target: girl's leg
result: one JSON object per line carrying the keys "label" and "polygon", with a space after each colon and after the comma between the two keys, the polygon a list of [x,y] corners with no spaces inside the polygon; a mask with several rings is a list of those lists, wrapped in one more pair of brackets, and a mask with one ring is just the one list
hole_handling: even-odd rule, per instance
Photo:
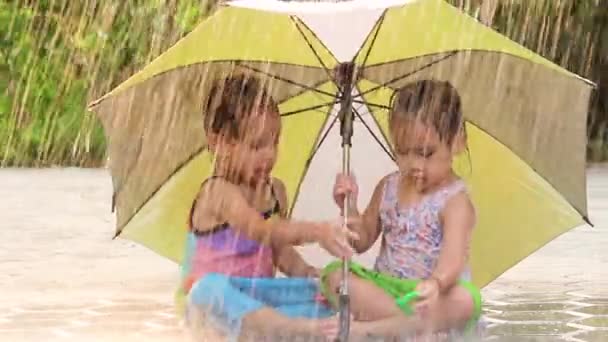
{"label": "girl's leg", "polygon": [[315,280],[307,278],[260,278],[230,277],[230,283],[241,291],[264,303],[269,306],[275,307],[279,306],[307,304],[313,302],[319,291],[318,283]]}
{"label": "girl's leg", "polygon": [[375,336],[400,337],[413,334],[422,335],[455,329],[462,329],[474,314],[474,305],[470,293],[461,286],[456,286],[446,294],[440,297],[435,307],[430,309],[427,314],[423,316],[415,314],[411,316],[407,316],[400,311],[393,315],[378,320],[370,321],[353,322],[353,331],[359,334],[367,334]]}
{"label": "girl's leg", "polygon": [[[367,276],[369,280],[363,279],[352,273],[349,279],[349,292],[351,296],[351,310],[356,320],[362,322],[354,324],[362,329],[364,325],[374,334],[382,332],[392,335],[391,330],[395,331],[423,332],[438,331],[464,327],[471,318],[479,313],[475,309],[479,310],[480,302],[479,294],[472,286],[464,284],[455,287],[446,294],[441,296],[434,307],[429,309],[427,314],[422,317],[418,315],[406,316],[396,303],[394,296],[388,293],[386,289],[381,288],[376,284],[378,277],[368,277],[372,273],[356,265],[352,269],[363,276]],[[326,282],[329,291],[335,295],[338,294],[341,277],[341,270],[331,272],[327,275]],[[412,290],[415,285],[410,281],[400,280],[388,280],[396,284],[399,289],[404,292]]]}
{"label": "girl's leg", "polygon": [[464,328],[465,326],[475,314],[475,305],[471,293],[462,286],[458,285],[454,287],[444,295],[440,296],[435,308],[431,308],[430,317],[433,323],[433,330],[438,331]]}
{"label": "girl's leg", "polygon": [[[272,335],[280,331],[286,331],[292,334],[316,334],[320,332],[320,321],[306,318],[289,318],[265,303],[262,299],[269,295],[268,289],[260,288],[256,289],[257,285],[264,283],[252,278],[234,278],[221,274],[210,273],[197,281],[190,292],[190,303],[207,311],[207,317],[222,327],[229,334],[236,332],[250,332],[263,335]],[[256,291],[260,298],[256,298]]]}
{"label": "girl's leg", "polygon": [[[361,321],[372,321],[379,320],[398,315],[402,315],[402,312],[396,304],[395,300],[385,291],[371,281],[359,278],[358,276],[351,274],[348,280],[350,298],[351,312],[356,320]],[[342,276],[340,271],[330,273],[326,280],[330,291],[335,295],[339,295],[339,288]]]}
{"label": "girl's leg", "polygon": [[265,336],[269,336],[286,335],[284,337],[296,335],[321,335],[321,324],[320,320],[305,318],[291,318],[284,315],[276,310],[269,307],[264,307],[244,316],[241,327],[242,335]]}
{"label": "girl's leg", "polygon": [[[323,326],[331,325],[333,321],[331,319],[326,322],[317,319],[330,317],[333,313],[321,304],[316,302],[315,298],[319,291],[317,283],[313,279],[301,278],[240,278],[236,277],[231,279],[232,284],[242,292],[265,304],[265,307],[244,317],[243,326],[243,331],[255,331],[257,335],[265,336],[285,331],[291,334],[320,334]],[[263,332],[259,327],[265,327]],[[269,320],[274,322],[268,324]]]}
{"label": "girl's leg", "polygon": [[329,307],[317,300],[319,293],[318,281],[308,278],[259,278],[251,280],[251,278],[232,278],[232,283],[243,292],[249,294],[254,298],[273,308],[285,316],[293,318],[326,318],[336,314]]}
{"label": "girl's leg", "polygon": [[473,313],[473,304],[470,296],[466,290],[459,286],[455,286],[452,290],[445,295],[440,297],[435,307],[430,309],[427,314],[407,316],[401,312],[395,314],[378,320],[353,322],[353,333],[360,336],[369,336],[400,339],[406,336],[428,337],[435,334],[454,330],[461,331],[470,319]]}

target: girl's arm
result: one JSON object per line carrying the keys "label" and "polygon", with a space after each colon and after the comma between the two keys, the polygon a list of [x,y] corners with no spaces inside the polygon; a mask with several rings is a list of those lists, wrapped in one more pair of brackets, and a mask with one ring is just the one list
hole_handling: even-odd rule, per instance
{"label": "girl's arm", "polygon": [[381,230],[379,214],[380,216],[380,206],[386,180],[385,176],[377,185],[373,192],[371,200],[363,214],[360,215],[356,204],[356,199],[352,199],[349,204],[349,222],[350,220],[349,228],[359,235],[359,239],[352,244],[357,253],[363,253],[373,246],[380,234]]}
{"label": "girl's arm", "polygon": [[[281,272],[291,277],[314,277],[318,276],[319,271],[314,267],[307,263],[293,246],[287,245],[273,245],[273,254],[275,257],[275,264]],[[274,190],[280,205],[281,210],[280,215],[283,219],[287,217],[289,204],[284,185],[279,179],[275,179],[273,183]]]}
{"label": "girl's arm", "polygon": [[227,222],[235,229],[251,239],[267,244],[288,245],[299,245],[318,241],[323,229],[330,229],[321,224],[306,222],[289,221],[284,219],[266,220],[253,208],[248,203],[237,186],[221,179],[212,179],[205,185],[199,195],[193,217],[193,222],[196,227],[203,229],[210,229],[208,222],[222,223]]}
{"label": "girl's arm", "polygon": [[468,195],[464,193],[459,193],[450,199],[446,204],[441,215],[443,226],[443,241],[438,261],[432,276],[438,283],[440,292],[444,292],[450,289],[459,279],[466,264],[467,252],[469,245],[473,228],[476,222],[475,210]]}
{"label": "girl's arm", "polygon": [[307,263],[293,246],[283,246],[283,247],[276,249],[276,254],[275,263],[277,267],[281,272],[290,277],[317,277],[321,274],[318,269]]}

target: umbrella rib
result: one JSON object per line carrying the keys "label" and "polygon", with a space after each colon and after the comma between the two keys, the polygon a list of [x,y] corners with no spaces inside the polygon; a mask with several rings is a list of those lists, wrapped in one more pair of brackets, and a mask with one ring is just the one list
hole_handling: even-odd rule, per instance
{"label": "umbrella rib", "polygon": [[[295,209],[295,204],[298,198],[303,181],[310,167],[314,154],[318,151],[319,147],[313,147],[311,152],[311,156],[307,160],[303,171],[298,182],[290,207],[288,216],[291,217],[294,207]],[[325,116],[322,126],[323,127],[325,126],[329,118],[329,113],[332,108],[330,108]],[[319,140],[319,136],[321,135],[321,129],[319,129],[316,136],[316,140]],[[332,126],[337,118],[337,115],[332,124]]]}
{"label": "umbrella rib", "polygon": [[389,157],[394,163],[396,160],[392,153],[390,152],[382,142],[378,136],[373,132],[371,128],[367,123],[362,117],[362,116],[357,109],[353,108],[353,110],[357,118],[362,122],[364,126],[378,144],[380,145],[383,150]]}
{"label": "umbrella rib", "polygon": [[319,109],[328,106],[334,105],[338,103],[336,100],[332,102],[325,103],[318,105],[304,108],[284,113],[281,114],[281,117],[291,116],[297,114],[307,111],[312,110]]}
{"label": "umbrella rib", "polygon": [[[375,31],[371,41],[369,47],[366,52],[365,56],[360,66],[360,68],[364,68],[367,61],[368,60],[371,53],[373,47],[377,39],[380,29],[381,28],[385,18],[387,11],[387,9],[385,9],[375,25],[374,26]],[[354,58],[353,56],[353,61],[356,57],[357,55],[356,53]],[[368,39],[365,39],[363,45],[367,40]]]}
{"label": "umbrella rib", "polygon": [[292,80],[287,79],[280,76],[276,75],[270,73],[251,66],[244,64],[238,64],[242,67],[250,70],[267,76],[286,83],[297,86],[306,90],[312,91],[326,96],[335,97],[335,94],[321,90],[317,88],[299,83]]}
{"label": "umbrella rib", "polygon": [[325,64],[320,56],[304,33],[300,25],[307,26],[303,23],[302,23],[293,16],[289,16],[294,23],[298,31],[308,46],[315,56],[317,60],[325,71],[328,77],[334,84],[338,90],[339,97],[342,97],[342,90],[340,86],[334,76],[330,70]]}
{"label": "umbrella rib", "polygon": [[392,110],[392,107],[380,104],[378,104],[367,102],[363,100],[359,100],[353,99],[353,103],[355,103],[369,106],[370,107],[374,107],[380,109]]}
{"label": "umbrella rib", "polygon": [[[142,138],[141,138],[137,140],[138,142],[136,145],[136,157],[134,161],[130,163],[126,169],[124,180],[130,177],[131,173],[141,156],[142,142]],[[111,212],[114,213],[116,208],[116,197],[117,195],[122,189],[125,184],[125,181],[123,180],[116,188],[113,192],[111,206]]]}
{"label": "umbrella rib", "polygon": [[436,64],[456,55],[460,51],[454,51],[449,54],[427,64],[411,72],[394,78],[377,86],[367,90],[359,95],[362,96],[375,91],[381,88],[386,87],[391,84],[411,76]]}
{"label": "umbrella rib", "polygon": [[323,134],[315,148],[307,160],[306,165],[309,165],[316,154],[325,140],[328,136],[331,130],[336,123],[339,117],[340,116],[335,116],[330,125]]}
{"label": "umbrella rib", "polygon": [[[132,215],[128,218],[126,222],[119,227],[113,238],[114,239],[118,237],[122,233],[123,229],[127,226],[146,204],[162,189],[164,184],[172,177],[207,148],[207,145],[203,145],[197,149],[187,158],[179,164],[177,166],[171,174],[167,176],[165,180],[134,210]],[[119,194],[117,190],[116,195]]]}

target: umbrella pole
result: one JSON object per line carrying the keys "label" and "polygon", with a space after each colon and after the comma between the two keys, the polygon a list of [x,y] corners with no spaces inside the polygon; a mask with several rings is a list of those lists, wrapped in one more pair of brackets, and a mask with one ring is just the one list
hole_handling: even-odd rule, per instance
{"label": "umbrella pole", "polygon": [[[354,63],[342,63],[336,69],[336,79],[341,89],[342,98],[341,96],[339,116],[341,125],[340,132],[342,139],[342,152],[343,156],[342,163],[342,172],[346,175],[350,175],[350,152],[352,144],[354,114],[352,108],[353,99],[352,97],[354,74]],[[348,280],[350,271],[347,258],[342,258],[342,278],[340,286],[339,301],[339,334],[337,338],[337,342],[347,342],[349,337],[350,325],[350,300],[348,288]],[[349,208],[350,196],[346,195],[343,205],[344,221],[344,229],[346,229],[347,220],[349,215]]]}
{"label": "umbrella pole", "polygon": [[[349,285],[348,283],[349,273],[348,261],[346,258],[342,258],[342,274],[339,297],[339,334],[336,342],[346,342],[348,341],[350,326],[350,298],[348,289]],[[343,145],[342,148],[343,155],[342,166],[342,172],[348,175],[350,172],[350,145]],[[348,215],[348,207],[349,199],[347,195],[343,204],[344,220],[344,227],[346,227]]]}

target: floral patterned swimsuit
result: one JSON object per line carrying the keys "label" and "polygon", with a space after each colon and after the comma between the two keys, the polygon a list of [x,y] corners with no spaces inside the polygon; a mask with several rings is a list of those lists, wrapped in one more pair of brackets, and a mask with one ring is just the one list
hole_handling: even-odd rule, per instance
{"label": "floral patterned swimsuit", "polygon": [[[383,197],[380,207],[380,218],[383,236],[381,249],[375,264],[375,270],[400,278],[413,279],[425,279],[431,275],[436,265],[440,252],[443,236],[442,225],[440,215],[441,211],[451,197],[466,190],[466,185],[462,180],[458,180],[432,193],[428,194],[419,202],[406,207],[399,204],[398,195],[400,176],[399,171],[389,175],[385,184]],[[470,273],[468,265],[461,276],[462,280],[470,281]]]}

